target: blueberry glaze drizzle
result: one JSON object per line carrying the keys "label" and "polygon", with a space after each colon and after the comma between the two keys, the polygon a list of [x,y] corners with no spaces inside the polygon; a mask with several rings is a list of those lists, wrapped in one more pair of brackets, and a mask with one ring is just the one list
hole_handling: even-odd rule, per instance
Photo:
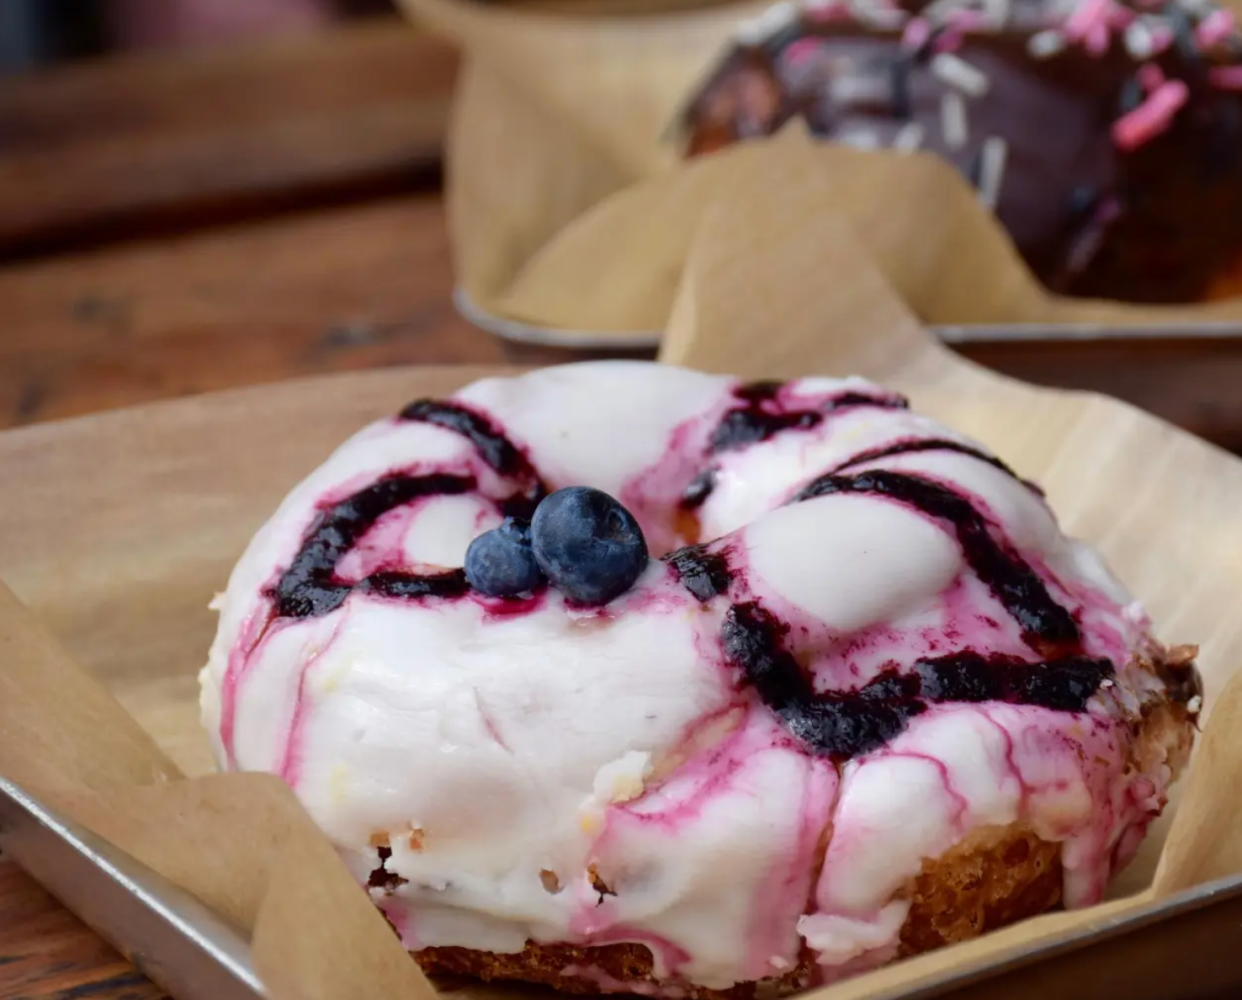
{"label": "blueberry glaze drizzle", "polygon": [[[277,618],[310,618],[336,611],[354,590],[394,599],[453,598],[465,595],[470,589],[462,569],[436,574],[418,574],[395,570],[380,570],[353,584],[339,579],[335,570],[340,560],[385,513],[425,497],[464,494],[478,487],[475,477],[439,473],[425,474],[391,473],[321,512],[306,534],[294,559],[268,592]],[[515,485],[516,491],[496,504],[502,515],[529,518],[547,490],[528,458],[485,416],[454,403],[420,400],[406,406],[399,415],[399,420],[430,423],[462,435],[473,445],[484,464]]]}
{"label": "blueberry glaze drizzle", "polygon": [[[779,395],[785,383],[774,381],[758,381],[737,386],[732,393],[740,404],[726,411],[710,437],[707,450],[709,455],[738,450],[769,439],[786,430],[807,430],[819,426],[827,415],[844,410],[865,407],[904,409],[908,407],[907,399],[894,394],[872,394],[851,391],[842,393],[812,407],[804,409],[788,409],[780,403]],[[684,492],[678,505],[684,510],[694,510],[702,506],[715,487],[716,469],[710,466],[697,475]]]}
{"label": "blueberry glaze drizzle", "polygon": [[852,475],[826,474],[812,481],[793,498],[797,502],[833,494],[850,493],[880,496],[914,508],[937,521],[946,522],[956,535],[967,563],[1018,623],[1026,643],[1043,656],[1057,656],[1076,651],[1082,638],[1073,615],[1053,599],[1036,572],[1016,553],[999,543],[989,532],[985,518],[968,500],[942,485],[914,475],[885,470],[875,470]]}
{"label": "blueberry glaze drizzle", "polygon": [[740,671],[761,698],[784,722],[791,733],[816,754],[840,763],[884,746],[908,727],[909,721],[937,703],[994,701],[1037,706],[1068,712],[1083,711],[1102,681],[1114,673],[1110,661],[1072,654],[1046,661],[1031,663],[1004,656],[986,656],[970,650],[916,662],[911,672],[885,671],[855,691],[815,693],[809,679],[783,644],[788,627],[754,602],[734,605],[728,610],[720,636],[725,658]]}
{"label": "blueberry glaze drizzle", "polygon": [[338,562],[381,516],[394,509],[424,497],[463,494],[476,487],[475,478],[440,473],[417,476],[396,473],[383,478],[322,511],[306,535],[297,554],[269,592],[277,618],[305,618],[321,616],[336,610],[355,589],[393,597],[448,597],[466,593],[465,572],[457,570],[442,574],[422,576],[383,570],[353,584],[342,581],[335,575]]}

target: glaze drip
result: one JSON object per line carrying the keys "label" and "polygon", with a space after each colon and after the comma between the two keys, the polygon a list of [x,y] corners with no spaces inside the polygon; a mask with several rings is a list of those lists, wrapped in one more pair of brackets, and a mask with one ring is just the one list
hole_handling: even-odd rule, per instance
{"label": "glaze drip", "polygon": [[[786,383],[774,381],[759,381],[740,385],[733,390],[733,395],[742,404],[727,410],[710,437],[707,451],[709,455],[738,450],[767,440],[786,430],[807,430],[819,426],[827,415],[843,410],[861,407],[874,407],[888,409],[907,409],[908,401],[897,394],[874,394],[852,391],[843,392],[814,406],[803,409],[788,409],[781,403],[779,396]],[[693,511],[701,507],[715,489],[718,469],[713,464],[699,472],[683,492],[678,504],[682,510]]]}
{"label": "glaze drip", "polygon": [[762,700],[783,720],[791,733],[815,752],[839,763],[884,746],[905,729],[911,719],[936,703],[975,703],[992,701],[1040,707],[1065,712],[1082,712],[1103,681],[1114,673],[1110,661],[1074,655],[1033,663],[1002,655],[985,656],[973,650],[917,661],[909,674],[890,668],[856,690],[816,694],[807,676],[783,644],[789,628],[753,601],[731,607],[720,632],[722,648],[728,661],[740,670]]}
{"label": "glaze drip", "polygon": [[325,615],[337,609],[355,589],[393,597],[446,597],[466,592],[464,574],[459,570],[433,575],[419,575],[384,570],[353,584],[337,579],[336,564],[386,512],[425,497],[464,494],[476,488],[475,478],[441,473],[413,476],[397,473],[385,477],[321,512],[305,537],[297,555],[269,592],[277,618],[307,618]]}
{"label": "glaze drip", "polygon": [[838,474],[854,466],[893,456],[931,451],[950,451],[969,456],[989,464],[1015,479],[1021,481],[1015,472],[1000,459],[968,445],[946,439],[927,438],[902,441],[865,450],[854,455],[831,470],[831,474]]}
{"label": "glaze drip", "polygon": [[969,501],[943,486],[916,476],[884,470],[876,470],[849,476],[829,474],[817,478],[795,495],[794,502],[840,493],[860,493],[882,496],[915,508],[928,516],[948,523],[956,534],[966,561],[1019,625],[1026,643],[1043,655],[1060,655],[1077,650],[1081,637],[1078,626],[1070,612],[1055,602],[1035,571],[1017,554],[1009,551],[994,539],[988,529],[986,520]]}
{"label": "glaze drip", "polygon": [[458,433],[471,442],[486,465],[499,475],[512,479],[523,485],[529,505],[519,510],[504,510],[505,515],[529,517],[533,512],[533,507],[547,491],[540,476],[525,454],[486,416],[456,403],[424,399],[409,403],[398,415],[401,421],[428,423]]}
{"label": "glaze drip", "polygon": [[710,552],[702,545],[691,545],[675,551],[663,557],[676,573],[681,584],[698,600],[705,603],[727,591],[732,578],[726,557],[722,553]]}
{"label": "glaze drip", "polygon": [[709,453],[713,454],[739,449],[768,439],[785,430],[793,429],[804,430],[818,426],[827,414],[844,409],[865,406],[904,410],[909,403],[898,395],[875,395],[858,392],[844,392],[809,409],[787,409],[780,403],[779,394],[785,384],[778,382],[753,382],[735,388],[734,395],[743,404],[727,411],[710,438]]}

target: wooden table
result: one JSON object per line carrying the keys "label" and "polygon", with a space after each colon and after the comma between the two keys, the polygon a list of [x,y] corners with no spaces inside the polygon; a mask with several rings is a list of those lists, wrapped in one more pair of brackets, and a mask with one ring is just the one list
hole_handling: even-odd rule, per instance
{"label": "wooden table", "polygon": [[[326,371],[416,362],[567,361],[568,353],[506,344],[468,325],[452,309],[450,265],[438,185],[440,148],[456,61],[449,49],[396,22],[381,22],[324,36],[170,59],[151,57],[100,63],[0,85],[0,428],[166,397]],[[965,348],[979,359],[1031,380],[1108,389],[1231,445],[1242,445],[1242,411],[1228,402],[1242,370],[1242,356],[1233,346],[1154,343],[1138,354],[1089,344],[1055,354],[1040,345],[984,343]],[[0,998],[147,1000],[162,994],[14,867],[0,859]],[[1179,364],[1191,380],[1170,379]]]}

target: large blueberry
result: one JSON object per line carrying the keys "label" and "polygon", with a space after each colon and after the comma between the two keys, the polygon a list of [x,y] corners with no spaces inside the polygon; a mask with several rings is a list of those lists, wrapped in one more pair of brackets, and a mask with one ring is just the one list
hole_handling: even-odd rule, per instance
{"label": "large blueberry", "polygon": [[497,527],[476,537],[467,548],[464,567],[467,580],[474,589],[490,596],[512,596],[533,591],[543,583],[543,576],[532,552],[530,526],[527,522],[511,517],[506,519]]}
{"label": "large blueberry", "polygon": [[538,505],[531,524],[532,549],[539,566],[552,584],[573,601],[595,605],[605,604],[630,588],[648,563],[648,550],[640,527],[629,511],[610,495],[589,487],[570,487],[553,492]]}

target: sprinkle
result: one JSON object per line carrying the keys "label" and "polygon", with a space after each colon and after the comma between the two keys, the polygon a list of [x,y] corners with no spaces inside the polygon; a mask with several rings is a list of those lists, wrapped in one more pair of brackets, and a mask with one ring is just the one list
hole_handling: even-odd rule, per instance
{"label": "sprinkle", "polygon": [[831,137],[833,141],[839,144],[863,150],[871,150],[878,149],[881,144],[878,135],[874,129],[861,126],[844,126],[833,133]]}
{"label": "sprinkle", "polygon": [[963,33],[955,27],[951,28],[946,27],[936,34],[931,43],[933,51],[939,53],[949,53],[955,51],[961,47],[963,40]]}
{"label": "sprinkle", "polygon": [[1142,84],[1137,77],[1131,77],[1124,82],[1118,97],[1118,103],[1119,113],[1124,115],[1132,111],[1141,105],[1145,96]]}
{"label": "sprinkle", "polygon": [[933,57],[930,64],[931,73],[942,82],[976,99],[986,94],[989,88],[989,79],[983,72],[957,56],[947,53],[940,53]]}
{"label": "sprinkle", "polygon": [[906,121],[911,117],[912,110],[909,80],[910,64],[907,58],[900,57],[891,61],[889,65],[890,99],[890,106],[892,115],[899,120]]}
{"label": "sprinkle", "polygon": [[1155,92],[1165,81],[1165,76],[1158,64],[1148,62],[1139,67],[1137,74],[1138,81],[1147,92]]}
{"label": "sprinkle", "polygon": [[1201,62],[1201,54],[1195,38],[1190,19],[1185,9],[1170,4],[1164,11],[1164,18],[1166,23],[1172,30],[1173,34],[1172,39],[1176,46],[1179,53],[1186,59],[1192,62]]}
{"label": "sprinkle", "polygon": [[1195,31],[1196,38],[1203,47],[1210,47],[1222,42],[1235,30],[1235,24],[1232,12],[1222,9],[1217,9],[1208,15],[1200,22]]}
{"label": "sprinkle", "polygon": [[901,44],[904,48],[918,50],[925,44],[931,33],[931,23],[924,17],[915,17],[908,22],[902,33]]}
{"label": "sprinkle", "polygon": [[1137,19],[1138,15],[1130,8],[1114,2],[1110,4],[1106,19],[1107,25],[1112,29],[1124,29]]}
{"label": "sprinkle", "polygon": [[1145,20],[1137,19],[1125,28],[1124,35],[1124,43],[1128,54],[1135,60],[1146,60],[1154,54],[1153,35],[1152,31]]}
{"label": "sprinkle", "polygon": [[1085,42],[1086,48],[1089,54],[1096,57],[1104,55],[1109,48],[1110,38],[1109,28],[1106,22],[1100,21],[1091,26],[1086,35]]}
{"label": "sprinkle", "polygon": [[807,36],[796,40],[787,47],[780,56],[789,66],[797,66],[812,59],[821,47],[819,39]]}
{"label": "sprinkle", "polygon": [[1177,112],[1189,98],[1189,87],[1182,80],[1172,80],[1164,83],[1137,108],[1118,119],[1112,126],[1112,139],[1120,149],[1129,151],[1138,148],[1156,136],[1167,130]]}
{"label": "sprinkle", "polygon": [[1066,21],[1062,29],[1067,38],[1072,41],[1078,41],[1085,37],[1094,25],[1105,22],[1107,15],[1110,0],[1082,0]]}
{"label": "sprinkle", "polygon": [[1048,29],[1036,33],[1029,38],[1027,44],[1028,54],[1037,59],[1045,59],[1053,56],[1063,51],[1067,44],[1065,36],[1060,32],[1053,29]]}
{"label": "sprinkle", "polygon": [[852,14],[849,4],[838,0],[818,0],[805,6],[804,11],[805,16],[809,21],[817,23],[852,19]]}
{"label": "sprinkle", "polygon": [[955,91],[948,91],[941,97],[941,131],[945,143],[950,150],[959,150],[965,145],[968,138],[968,128],[966,107],[962,96]]}
{"label": "sprinkle", "polygon": [[985,206],[994,210],[998,202],[1003,179],[1007,155],[1007,144],[1003,138],[993,136],[985,140],[981,148],[977,184],[980,199]]}
{"label": "sprinkle", "polygon": [[899,129],[892,141],[892,149],[899,152],[908,153],[915,151],[920,147],[925,135],[925,127],[917,122],[908,122]]}
{"label": "sprinkle", "polygon": [[852,75],[832,78],[829,89],[832,100],[840,104],[877,103],[881,104],[888,100],[891,94],[888,78],[875,75]]}
{"label": "sprinkle", "polygon": [[1202,708],[1202,695],[1194,695],[1186,704],[1186,709],[1189,715],[1198,715]]}
{"label": "sprinkle", "polygon": [[1171,47],[1175,39],[1175,32],[1166,25],[1159,24],[1151,29],[1153,53],[1158,55]]}
{"label": "sprinkle", "polygon": [[1226,90],[1242,90],[1242,65],[1212,67],[1209,71],[1209,82],[1216,88]]}
{"label": "sprinkle", "polygon": [[983,0],[986,16],[994,28],[1001,28],[1008,24],[1011,12],[1011,0]]}

